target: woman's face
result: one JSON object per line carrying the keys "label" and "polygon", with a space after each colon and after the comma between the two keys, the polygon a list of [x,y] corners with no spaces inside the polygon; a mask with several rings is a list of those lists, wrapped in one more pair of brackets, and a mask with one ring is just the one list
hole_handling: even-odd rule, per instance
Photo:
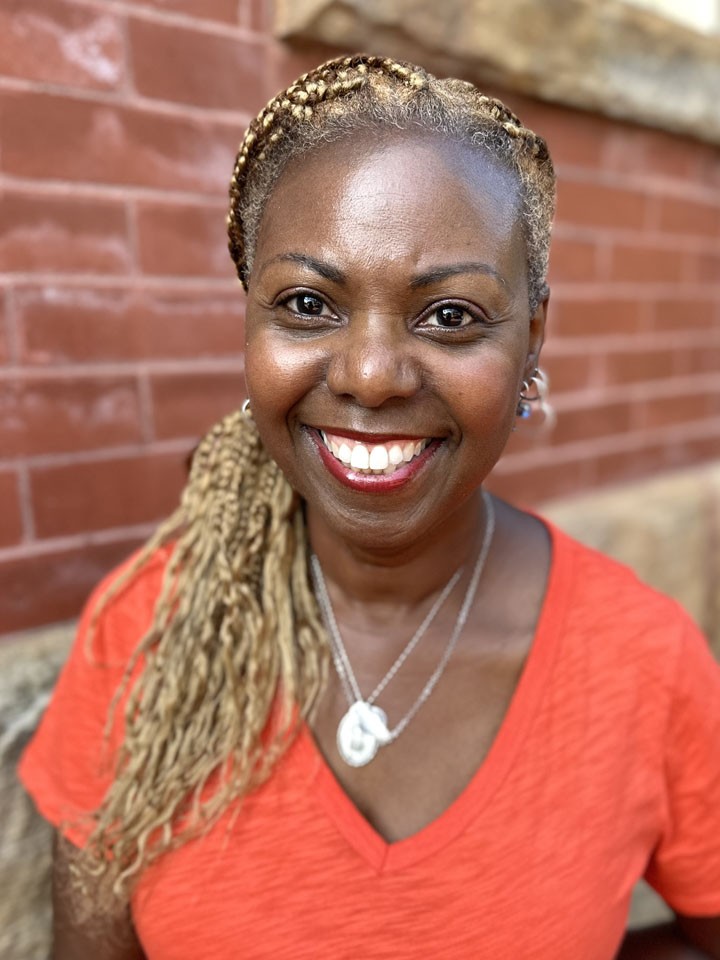
{"label": "woman's face", "polygon": [[518,189],[514,178],[478,150],[422,135],[397,134],[382,138],[358,137],[323,147],[287,168],[273,191],[262,217],[249,286],[246,328],[246,376],[253,414],[266,447],[307,503],[308,512],[334,534],[367,549],[393,549],[421,542],[469,500],[498,460],[513,425],[521,382],[535,368],[542,340],[545,304],[529,317],[525,243],[518,215]]}

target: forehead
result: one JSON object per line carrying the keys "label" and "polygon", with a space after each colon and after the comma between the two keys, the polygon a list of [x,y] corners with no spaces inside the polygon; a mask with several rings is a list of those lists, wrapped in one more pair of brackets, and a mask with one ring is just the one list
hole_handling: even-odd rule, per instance
{"label": "forehead", "polygon": [[526,249],[520,216],[520,188],[514,173],[501,167],[484,148],[404,131],[391,134],[365,134],[322,146],[290,164],[281,175],[265,207],[260,226],[255,264],[286,249],[362,263],[373,269],[381,263],[421,268],[451,256],[469,258],[480,253],[503,273],[525,272]]}

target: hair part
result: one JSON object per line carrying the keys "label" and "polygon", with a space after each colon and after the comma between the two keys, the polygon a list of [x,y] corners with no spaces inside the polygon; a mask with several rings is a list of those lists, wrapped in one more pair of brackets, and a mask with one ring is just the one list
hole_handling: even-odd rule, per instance
{"label": "hair part", "polygon": [[545,141],[523,125],[501,101],[484,95],[470,83],[455,79],[439,80],[419,67],[379,57],[357,56],[333,60],[304,75],[285,91],[274,98],[251,124],[239,149],[230,189],[230,208],[228,218],[229,248],[243,286],[247,289],[264,208],[274,187],[289,162],[300,159],[325,144],[362,133],[395,130],[432,134],[479,149],[518,179],[521,202],[520,216],[527,246],[527,269],[530,313],[547,296],[547,274],[551,224],[555,205],[555,174]]}

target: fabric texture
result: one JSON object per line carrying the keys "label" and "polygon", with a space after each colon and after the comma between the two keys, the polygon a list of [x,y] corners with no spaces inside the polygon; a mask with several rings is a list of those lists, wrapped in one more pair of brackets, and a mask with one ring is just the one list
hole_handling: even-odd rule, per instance
{"label": "fabric texture", "polygon": [[[720,914],[720,670],[701,634],[678,605],[641,584],[628,569],[575,542],[552,527],[553,559],[547,593],[533,644],[515,694],[488,756],[458,799],[436,820],[412,837],[388,845],[360,814],[338,784],[306,729],[264,786],[245,800],[239,816],[231,808],[208,834],[163,857],[145,872],[132,899],[133,918],[148,960],[329,960],[508,957],[537,960],[611,960],[623,938],[632,888],[643,874],[675,910],[692,915]],[[87,605],[75,644],[39,730],[21,761],[20,776],[42,813],[78,845],[87,840],[82,815],[100,803],[109,782],[109,758],[120,734],[115,732],[108,751],[101,747],[108,706],[132,650],[149,624],[168,554],[161,550],[104,613],[90,652],[84,642],[94,598]]]}

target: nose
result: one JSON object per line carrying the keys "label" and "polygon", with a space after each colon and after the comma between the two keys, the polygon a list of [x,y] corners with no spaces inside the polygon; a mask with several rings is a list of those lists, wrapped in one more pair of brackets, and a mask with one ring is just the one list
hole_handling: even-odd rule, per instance
{"label": "nose", "polygon": [[354,317],[335,341],[326,374],[327,386],[335,396],[350,398],[360,405],[369,408],[378,407],[392,399],[408,399],[418,392],[422,384],[421,368],[413,350],[412,336],[403,323],[401,331],[388,317]]}

